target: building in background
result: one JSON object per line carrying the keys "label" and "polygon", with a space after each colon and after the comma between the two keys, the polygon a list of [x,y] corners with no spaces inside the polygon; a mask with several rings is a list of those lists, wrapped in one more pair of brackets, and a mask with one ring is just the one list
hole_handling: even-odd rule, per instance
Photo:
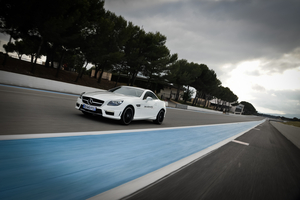
{"label": "building in background", "polygon": [[[105,79],[111,81],[112,75],[112,73],[107,72],[103,72],[102,77],[102,79]],[[94,68],[91,72],[91,77],[94,77],[95,73],[95,69]],[[98,78],[96,79],[98,79],[101,73],[101,71],[99,70],[96,77]]]}
{"label": "building in background", "polygon": [[241,115],[242,114],[244,109],[244,105],[243,104],[239,104],[235,106],[233,106],[231,107],[230,112],[234,114],[238,114]]}

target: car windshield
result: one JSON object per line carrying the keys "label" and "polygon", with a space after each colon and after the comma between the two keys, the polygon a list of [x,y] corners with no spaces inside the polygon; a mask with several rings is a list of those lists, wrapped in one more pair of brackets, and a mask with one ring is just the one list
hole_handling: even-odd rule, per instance
{"label": "car windshield", "polygon": [[108,90],[110,92],[121,94],[129,96],[141,97],[142,93],[143,95],[144,90],[136,88],[126,87],[118,87]]}

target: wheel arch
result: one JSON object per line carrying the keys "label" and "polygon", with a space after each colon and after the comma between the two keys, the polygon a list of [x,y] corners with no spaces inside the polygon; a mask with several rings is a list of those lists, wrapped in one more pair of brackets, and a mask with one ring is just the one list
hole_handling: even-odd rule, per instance
{"label": "wheel arch", "polygon": [[[153,122],[160,125],[160,123],[161,125],[166,115],[166,109],[162,108],[158,111],[155,121],[154,119]],[[163,116],[161,116],[161,114],[159,113],[163,112]]]}
{"label": "wheel arch", "polygon": [[157,112],[159,113],[162,109],[164,112],[165,115],[166,113],[166,108],[162,108]]}
{"label": "wheel arch", "polygon": [[133,105],[130,104],[126,106],[123,111],[128,107],[131,107],[133,110],[133,119],[135,115],[135,109]]}
{"label": "wheel arch", "polygon": [[[120,120],[120,123],[124,125],[129,125],[134,118],[134,115],[135,111],[133,106],[131,105],[127,105],[122,112]],[[130,114],[126,112],[129,110],[131,110],[132,114],[131,112]]]}

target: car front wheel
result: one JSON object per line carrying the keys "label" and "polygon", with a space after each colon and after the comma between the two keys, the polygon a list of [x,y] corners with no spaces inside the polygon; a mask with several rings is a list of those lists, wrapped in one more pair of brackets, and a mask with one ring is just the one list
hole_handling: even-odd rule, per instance
{"label": "car front wheel", "polygon": [[130,124],[133,118],[133,109],[130,107],[126,107],[123,112],[121,116],[121,123],[125,125],[126,125]]}
{"label": "car front wheel", "polygon": [[162,123],[164,119],[165,112],[163,109],[159,111],[157,115],[156,120],[154,120],[154,123],[158,124],[162,124]]}

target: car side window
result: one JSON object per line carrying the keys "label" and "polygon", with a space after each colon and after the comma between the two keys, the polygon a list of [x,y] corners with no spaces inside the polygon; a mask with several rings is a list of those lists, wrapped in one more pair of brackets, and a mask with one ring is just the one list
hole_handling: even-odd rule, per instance
{"label": "car side window", "polygon": [[146,92],[143,98],[144,101],[148,96],[148,92]]}
{"label": "car side window", "polygon": [[154,100],[157,99],[156,95],[152,92],[150,92],[150,94],[153,100],[154,98]]}
{"label": "car side window", "polygon": [[155,100],[156,98],[157,100],[157,98],[155,94],[149,91],[147,92],[146,93],[143,98],[144,101],[147,97],[150,97]]}

